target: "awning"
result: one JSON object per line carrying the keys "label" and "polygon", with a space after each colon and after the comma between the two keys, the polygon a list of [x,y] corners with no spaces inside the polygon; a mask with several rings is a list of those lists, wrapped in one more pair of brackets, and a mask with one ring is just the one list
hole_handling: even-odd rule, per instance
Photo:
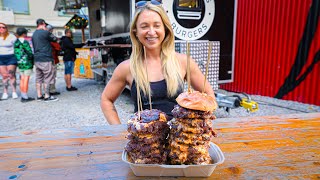
{"label": "awning", "polygon": [[72,28],[77,29],[83,29],[87,27],[88,23],[88,17],[85,15],[80,14],[76,14],[66,23],[65,28],[68,29]]}
{"label": "awning", "polygon": [[85,36],[84,29],[87,27],[88,23],[88,17],[85,15],[79,14],[75,14],[67,23],[65,26],[66,29],[74,28],[75,29],[81,29],[82,33],[82,41],[84,44],[85,40]]}

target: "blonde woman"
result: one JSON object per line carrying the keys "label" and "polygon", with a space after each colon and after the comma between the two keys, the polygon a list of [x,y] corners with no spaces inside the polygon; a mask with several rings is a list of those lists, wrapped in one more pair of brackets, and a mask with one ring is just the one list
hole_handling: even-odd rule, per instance
{"label": "blonde woman", "polygon": [[[136,13],[132,22],[130,30],[130,35],[132,43],[132,53],[130,59],[125,61],[118,65],[114,72],[112,77],[106,86],[101,97],[101,108],[109,124],[121,124],[114,103],[127,85],[131,88],[131,96],[134,102],[136,112],[138,108],[137,103],[136,86],[138,85],[141,90],[143,109],[149,109],[149,101],[148,96],[151,95],[152,105],[152,109],[158,109],[165,112],[171,119],[172,115],[171,111],[177,103],[175,99],[179,94],[183,92],[183,84],[186,79],[187,73],[187,57],[186,55],[175,52],[174,35],[169,19],[166,14],[159,1],[154,0],[150,1],[141,1],[136,4]],[[203,86],[204,76],[193,59],[191,59],[190,66],[190,78],[191,86],[196,90],[201,91]],[[205,92],[210,95],[214,96],[213,90],[210,84],[206,81]]]}
{"label": "blonde woman", "polygon": [[8,99],[9,96],[8,93],[9,82],[12,89],[12,98],[16,99],[18,96],[16,92],[16,74],[17,60],[14,54],[14,44],[17,38],[12,34],[8,33],[8,28],[6,24],[0,22],[0,73],[2,77],[2,80],[4,88],[3,93],[1,99],[4,100]]}

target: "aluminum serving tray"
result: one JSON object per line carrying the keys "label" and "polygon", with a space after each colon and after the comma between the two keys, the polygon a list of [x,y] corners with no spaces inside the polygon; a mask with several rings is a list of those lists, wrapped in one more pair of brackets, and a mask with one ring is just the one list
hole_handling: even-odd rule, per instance
{"label": "aluminum serving tray", "polygon": [[203,165],[170,165],[148,164],[135,164],[128,161],[126,151],[124,150],[122,154],[122,160],[130,165],[130,167],[135,175],[138,176],[174,176],[197,177],[206,177],[211,176],[212,172],[213,172],[217,165],[221,164],[224,162],[225,158],[220,148],[215,144],[211,142],[210,145],[209,152],[212,159],[214,163],[213,164]]}

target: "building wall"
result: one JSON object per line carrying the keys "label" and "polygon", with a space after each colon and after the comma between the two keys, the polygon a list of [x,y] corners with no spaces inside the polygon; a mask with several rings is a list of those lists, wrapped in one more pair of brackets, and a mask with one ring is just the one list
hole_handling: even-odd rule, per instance
{"label": "building wall", "polygon": [[[26,14],[14,14],[14,24],[10,26],[9,27],[9,31],[14,32],[15,32],[16,28],[19,27],[25,27],[30,30],[30,35],[36,28],[36,21],[38,18],[42,18],[46,20],[46,22],[54,26],[55,28],[54,34],[58,35],[58,30],[60,36],[60,32],[64,34],[64,26],[70,19],[73,15],[68,15],[60,16],[58,15],[58,11],[54,11],[55,0],[29,0],[29,9],[30,13],[28,15]],[[0,0],[0,12],[3,7],[2,0]],[[0,23],[1,21],[1,16],[0,18]]]}
{"label": "building wall", "polygon": [[318,105],[320,105],[319,87],[320,77],[320,0],[317,0],[250,0],[238,0],[235,58],[235,69],[234,82],[220,85],[220,89],[226,90],[273,97]]}

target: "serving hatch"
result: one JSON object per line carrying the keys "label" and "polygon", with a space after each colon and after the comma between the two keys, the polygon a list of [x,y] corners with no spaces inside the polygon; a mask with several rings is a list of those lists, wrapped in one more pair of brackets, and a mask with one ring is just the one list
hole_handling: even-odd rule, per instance
{"label": "serving hatch", "polygon": [[211,142],[210,143],[209,153],[213,161],[213,164],[201,165],[171,165],[149,164],[138,164],[132,163],[128,161],[127,153],[124,149],[122,155],[122,160],[130,165],[130,167],[135,175],[138,176],[174,176],[197,177],[210,177],[217,165],[221,164],[224,162],[225,158],[220,148],[215,144]]}

